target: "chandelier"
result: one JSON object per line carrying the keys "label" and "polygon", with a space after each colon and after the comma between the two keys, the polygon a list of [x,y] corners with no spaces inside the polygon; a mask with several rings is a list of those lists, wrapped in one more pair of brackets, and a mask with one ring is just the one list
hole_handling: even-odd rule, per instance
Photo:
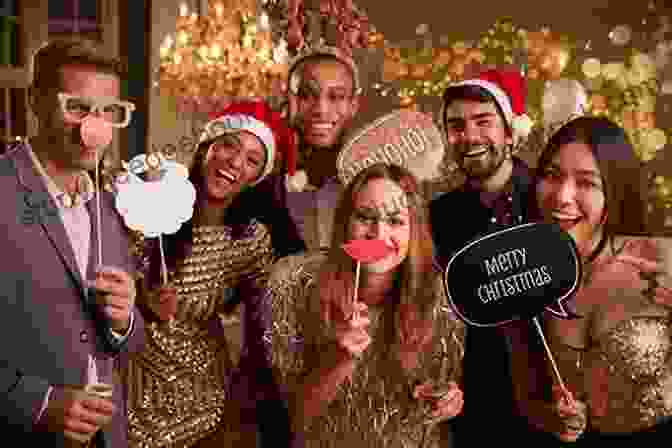
{"label": "chandelier", "polygon": [[162,95],[172,96],[177,99],[178,109],[183,112],[196,112],[207,113],[220,109],[237,97],[266,98],[281,95],[288,67],[289,55],[285,39],[273,39],[269,17],[263,9],[263,1],[253,0],[211,0],[201,2],[200,14],[190,11],[186,3],[180,4],[175,33],[166,36],[160,48],[160,63],[157,83]]}

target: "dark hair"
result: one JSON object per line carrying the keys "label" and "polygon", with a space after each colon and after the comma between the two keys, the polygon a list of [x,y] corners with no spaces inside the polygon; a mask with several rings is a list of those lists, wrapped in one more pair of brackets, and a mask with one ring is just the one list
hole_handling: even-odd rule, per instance
{"label": "dark hair", "polygon": [[[198,222],[201,200],[205,194],[205,180],[202,169],[210,142],[202,142],[196,149],[190,169],[188,178],[196,190],[196,201],[192,218],[183,224],[176,233],[163,235],[164,250],[166,265],[169,271],[177,269],[180,263],[191,253],[194,222]],[[254,213],[248,201],[243,200],[244,196],[241,192],[232,202],[227,209],[222,221],[232,228],[232,238],[236,239],[242,236],[254,217]],[[160,249],[157,244],[151,251],[149,261],[149,288],[160,284],[161,278]]]}
{"label": "dark hair", "polygon": [[541,215],[534,193],[538,183],[557,152],[562,146],[572,143],[583,143],[589,146],[601,173],[604,189],[607,218],[604,227],[603,240],[590,258],[594,258],[608,241],[613,240],[613,236],[627,234],[635,235],[645,233],[647,212],[646,196],[647,188],[647,177],[624,130],[610,120],[600,117],[580,117],[566,124],[551,137],[540,157],[536,170],[534,186],[531,190],[532,211],[538,219]]}
{"label": "dark hair", "polygon": [[50,42],[38,50],[33,57],[33,63],[32,67],[33,75],[32,87],[42,91],[60,87],[61,77],[56,75],[62,67],[70,65],[82,65],[91,66],[102,72],[116,75],[124,79],[127,75],[127,68],[119,59],[109,56],[106,52],[98,43],[84,39],[58,39]]}
{"label": "dark hair", "polygon": [[442,99],[444,106],[442,120],[445,129],[447,129],[447,120],[446,113],[449,105],[458,100],[474,101],[484,103],[493,103],[509,134],[511,134],[511,129],[499,104],[493,95],[489,91],[482,87],[475,85],[458,85],[456,86],[449,86],[444,92]]}
{"label": "dark hair", "polygon": [[350,75],[352,83],[352,95],[356,97],[357,82],[356,75],[351,67],[346,63],[334,55],[323,53],[318,53],[306,57],[300,61],[293,68],[289,73],[287,79],[291,79],[292,74],[299,72],[303,74],[303,71],[308,67],[319,65],[321,63],[331,63],[335,62],[346,68],[346,69]]}

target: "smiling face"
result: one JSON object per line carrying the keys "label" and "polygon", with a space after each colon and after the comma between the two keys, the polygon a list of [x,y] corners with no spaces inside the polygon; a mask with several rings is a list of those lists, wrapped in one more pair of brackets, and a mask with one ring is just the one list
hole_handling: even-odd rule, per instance
{"label": "smiling face", "polygon": [[60,68],[61,83],[59,88],[54,87],[44,91],[36,91],[32,93],[32,105],[39,122],[39,134],[49,145],[48,157],[53,164],[65,171],[94,170],[96,165],[96,151],[86,148],[82,142],[81,131],[82,123],[79,117],[70,116],[62,110],[58,97],[59,91],[74,96],[93,99],[103,97],[118,98],[120,93],[120,81],[118,75],[99,71],[94,66],[78,65],[67,65]]}
{"label": "smiling face", "polygon": [[446,109],[446,135],[448,143],[452,146],[458,164],[467,176],[474,178],[487,179],[498,173],[507,157],[508,146],[512,144],[512,140],[508,133],[505,123],[494,102],[483,102],[474,100],[458,99],[451,102]]}
{"label": "smiling face", "polygon": [[263,144],[255,135],[246,131],[223,135],[210,144],[207,155],[202,167],[202,173],[205,184],[205,190],[209,200],[225,200],[237,194],[245,187],[257,180],[262,172],[267,156]]}
{"label": "smiling face", "polygon": [[295,119],[304,142],[309,145],[322,148],[332,147],[339,142],[345,129],[355,115],[358,109],[358,96],[354,95],[354,86],[351,72],[344,64],[335,59],[322,59],[315,61],[309,61],[299,68],[296,90],[296,95],[290,95],[295,113]]}
{"label": "smiling face", "polygon": [[573,237],[582,255],[587,256],[592,251],[595,240],[599,236],[606,217],[606,199],[602,177],[594,156],[589,146],[580,142],[574,142],[562,145],[542,171],[542,176],[537,186],[537,203],[544,219],[548,222],[554,222],[558,224]]}
{"label": "smiling face", "polygon": [[376,178],[369,181],[355,196],[353,213],[350,218],[348,230],[349,239],[380,239],[385,241],[389,247],[394,248],[394,252],[382,260],[369,264],[362,264],[362,268],[371,272],[384,273],[396,269],[408,256],[411,231],[411,221],[410,212],[404,191],[392,180]]}

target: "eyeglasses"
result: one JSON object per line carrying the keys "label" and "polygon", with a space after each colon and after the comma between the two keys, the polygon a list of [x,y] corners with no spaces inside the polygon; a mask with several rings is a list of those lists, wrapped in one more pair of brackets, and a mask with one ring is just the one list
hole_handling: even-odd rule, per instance
{"label": "eyeglasses", "polygon": [[80,122],[89,115],[95,113],[99,113],[103,119],[109,123],[112,127],[119,128],[127,127],[130,122],[132,112],[136,109],[133,103],[109,97],[100,97],[94,98],[77,96],[59,92],[58,97],[61,107],[62,112],[70,118]]}

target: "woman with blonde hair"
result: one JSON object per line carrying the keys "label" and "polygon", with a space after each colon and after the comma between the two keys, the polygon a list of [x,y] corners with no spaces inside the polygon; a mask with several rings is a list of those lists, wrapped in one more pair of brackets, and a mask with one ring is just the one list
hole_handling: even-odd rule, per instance
{"label": "woman with blonde hair", "polygon": [[[450,310],[440,276],[433,262],[433,247],[425,204],[415,177],[404,168],[380,163],[362,169],[348,185],[336,210],[332,244],[327,254],[320,253],[282,259],[268,283],[274,325],[267,335],[278,380],[286,389],[295,443],[309,447],[361,446],[370,447],[447,447],[451,436],[449,420],[460,412],[463,404],[462,393],[459,387],[464,327]],[[357,300],[353,300],[355,280],[355,262],[344,252],[342,245],[350,240],[381,239],[390,249],[389,255],[378,261],[362,264]]]}

